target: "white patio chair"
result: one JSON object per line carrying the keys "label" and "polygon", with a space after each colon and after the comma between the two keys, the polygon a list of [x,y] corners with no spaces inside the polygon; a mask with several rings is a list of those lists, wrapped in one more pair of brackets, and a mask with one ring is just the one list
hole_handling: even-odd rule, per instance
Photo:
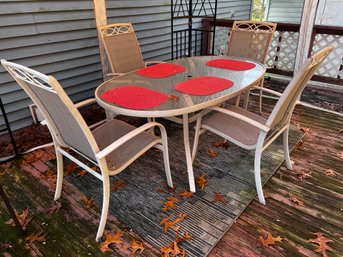
{"label": "white patio chair", "polygon": [[[47,124],[52,135],[55,147],[57,160],[57,180],[54,200],[59,199],[61,195],[63,176],[63,156],[67,157],[94,176],[102,181],[103,185],[103,200],[101,217],[96,239],[97,241],[103,234],[107,218],[110,196],[110,181],[109,177],[117,174],[122,171],[145,152],[153,147],[157,147],[163,151],[164,164],[168,185],[173,187],[169,164],[167,137],[166,130],[161,124],[154,122],[150,122],[138,128],[116,119],[110,120],[98,127],[94,131],[90,131],[75,105],[72,102],[59,83],[54,77],[45,75],[29,68],[5,60],[1,60],[2,64],[6,69],[26,92],[42,112],[45,117]],[[96,165],[99,168],[100,172],[95,171],[86,164],[69,153],[68,149],[88,160],[92,166]],[[161,132],[161,137],[155,136],[145,131],[157,126]]]}
{"label": "white patio chair", "polygon": [[[246,20],[240,21],[235,21],[232,27],[228,46],[228,50],[227,55],[231,56],[235,56],[249,58],[264,64],[270,47],[277,24],[269,22]],[[244,104],[244,108],[247,109],[250,89],[245,94]],[[263,112],[262,111],[262,91],[260,91],[259,98],[259,113]],[[257,82],[257,86],[263,87],[264,79],[263,77],[261,80]],[[236,103],[237,107],[238,106],[240,98],[239,96]]]}
{"label": "white patio chair", "polygon": [[[285,90],[282,94],[265,88],[257,87],[259,89],[276,95],[280,97],[268,119],[263,118],[242,108],[235,106],[230,107],[226,109],[218,107],[211,107],[207,109],[201,114],[197,120],[194,144],[192,155],[193,162],[195,157],[197,149],[200,134],[205,131],[208,130],[245,149],[251,150],[255,150],[254,172],[256,188],[260,203],[265,204],[265,200],[262,189],[260,168],[262,152],[279,136],[283,133],[283,140],[284,156],[286,163],[288,169],[292,170],[292,166],[289,155],[288,137],[290,120],[293,111],[303,90],[314,73],[326,57],[332,51],[333,47],[329,46],[315,54],[305,62],[300,70],[291,81]],[[214,111],[207,116],[203,117],[208,110]]]}

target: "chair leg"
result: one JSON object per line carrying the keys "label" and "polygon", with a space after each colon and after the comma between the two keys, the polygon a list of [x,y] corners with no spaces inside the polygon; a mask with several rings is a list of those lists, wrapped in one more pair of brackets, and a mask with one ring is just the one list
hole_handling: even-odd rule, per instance
{"label": "chair leg", "polygon": [[285,158],[286,165],[289,170],[293,170],[293,167],[290,159],[289,150],[289,145],[288,141],[289,133],[289,126],[283,133],[283,140],[284,156],[284,160]]}
{"label": "chair leg", "polygon": [[57,177],[55,194],[54,199],[55,201],[59,199],[61,195],[63,180],[64,174],[63,159],[63,155],[59,152],[57,147],[55,147],[56,149],[57,168]]}
{"label": "chair leg", "polygon": [[98,240],[103,236],[104,230],[106,224],[108,213],[109,204],[110,196],[110,180],[108,175],[104,175],[106,176],[103,176],[103,200],[101,216],[99,226],[96,237],[96,241],[100,241]]}
{"label": "chair leg", "polygon": [[254,167],[255,183],[258,196],[259,202],[264,205],[266,204],[264,196],[262,187],[261,174],[261,161],[263,145],[266,134],[265,132],[260,131],[260,134],[257,143],[255,153]]}
{"label": "chair leg", "polygon": [[238,107],[239,107],[240,99],[241,98],[241,94],[237,96],[235,106]]}
{"label": "chair leg", "polygon": [[168,146],[167,135],[166,131],[164,127],[160,127],[162,140],[163,155],[165,172],[166,174],[167,182],[169,187],[173,188],[173,184],[172,179],[170,168],[169,159]]}
{"label": "chair leg", "polygon": [[200,133],[201,120],[202,118],[200,115],[197,120],[197,121],[195,129],[195,133],[193,145],[192,154],[192,163],[193,163],[195,158],[198,146],[199,139]]}
{"label": "chair leg", "polygon": [[249,98],[250,94],[250,90],[249,90],[245,92],[244,99],[243,107],[246,111],[248,107]]}
{"label": "chair leg", "polygon": [[[263,113],[262,112],[262,106],[263,92],[262,90],[258,90],[260,91],[259,94],[259,114]],[[263,77],[260,82],[259,85],[261,87],[263,87],[264,83],[264,77]]]}

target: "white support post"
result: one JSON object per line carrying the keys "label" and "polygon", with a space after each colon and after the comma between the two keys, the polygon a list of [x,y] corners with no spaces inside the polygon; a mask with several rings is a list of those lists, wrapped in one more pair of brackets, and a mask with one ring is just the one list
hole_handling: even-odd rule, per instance
{"label": "white support post", "polygon": [[[107,23],[106,4],[106,0],[93,0],[94,4],[94,8],[96,24],[97,28],[99,26],[106,25]],[[100,39],[100,37],[98,34],[99,42],[99,49],[102,67],[102,71],[104,80],[106,80],[107,74],[113,73],[112,72],[112,71],[109,63],[107,57],[105,49]]]}
{"label": "white support post", "polygon": [[311,39],[313,27],[314,25],[317,7],[319,0],[307,0],[303,2],[305,3],[304,4],[299,35],[299,40],[297,50],[295,66],[294,72],[297,73],[301,66],[308,57],[309,48],[311,43]]}

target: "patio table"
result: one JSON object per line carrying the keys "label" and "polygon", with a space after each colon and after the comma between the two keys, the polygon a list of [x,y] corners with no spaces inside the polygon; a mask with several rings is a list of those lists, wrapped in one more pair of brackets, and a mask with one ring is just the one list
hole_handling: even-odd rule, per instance
{"label": "patio table", "polygon": [[[96,89],[95,96],[99,105],[107,110],[118,114],[130,116],[151,118],[156,117],[169,117],[182,116],[183,134],[185,151],[190,191],[195,192],[195,186],[189,138],[189,115],[208,107],[218,105],[234,97],[247,90],[264,75],[266,69],[263,64],[247,59],[234,57],[214,56],[197,56],[171,61],[167,64],[174,64],[183,66],[186,69],[177,71],[178,73],[164,77],[149,77],[138,71],[134,71],[114,78],[104,82]],[[134,90],[143,88],[155,92],[161,93],[169,99],[158,103],[154,107],[142,108],[135,106],[129,107],[121,103],[117,103],[104,99],[104,93],[120,88],[124,90],[126,86]],[[229,80],[234,83],[227,88],[217,89],[221,91],[206,94],[206,92],[191,92],[185,93],[180,91],[180,83],[200,78],[206,77]],[[237,70],[210,66],[206,63],[212,60],[223,61],[222,59],[229,61],[242,61],[251,64],[249,69],[241,70]],[[200,88],[201,80],[198,87],[197,82],[190,87]],[[161,96],[157,95],[156,97],[152,96],[152,100]],[[129,94],[129,90],[125,96],[125,93],[123,99]],[[113,93],[114,97],[118,92],[117,91]],[[206,95],[199,95],[204,93]]]}

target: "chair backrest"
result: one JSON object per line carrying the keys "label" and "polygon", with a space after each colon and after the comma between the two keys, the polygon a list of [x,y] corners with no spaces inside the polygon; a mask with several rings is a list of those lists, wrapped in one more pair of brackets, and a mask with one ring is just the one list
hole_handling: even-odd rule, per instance
{"label": "chair backrest", "polygon": [[5,60],[0,61],[5,68],[12,76],[30,97],[43,114],[48,123],[50,131],[58,144],[65,147],[69,147],[78,152],[95,161],[95,153],[99,152],[99,149],[93,136],[87,125],[79,112],[59,83],[54,77],[45,75],[39,72],[15,63],[9,62]]}
{"label": "chair backrest", "polygon": [[139,44],[132,26],[130,23],[126,23],[122,24],[112,24],[98,27],[98,31],[103,44],[107,54],[113,73],[125,73],[142,68],[145,66],[143,58]]}
{"label": "chair backrest", "polygon": [[266,125],[272,128],[280,124],[281,126],[287,124],[290,120],[293,111],[297,102],[300,98],[302,92],[306,86],[308,82],[316,71],[320,65],[333,49],[333,46],[329,46],[318,52],[311,57],[306,60],[299,71],[290,82],[284,91],[274,108],[266,123]]}
{"label": "chair backrest", "polygon": [[247,20],[249,21],[235,21],[231,30],[230,38],[229,42],[227,55],[234,56],[249,58],[264,64],[268,53],[269,48],[273,38],[274,33],[276,29],[277,24],[275,23]]}

